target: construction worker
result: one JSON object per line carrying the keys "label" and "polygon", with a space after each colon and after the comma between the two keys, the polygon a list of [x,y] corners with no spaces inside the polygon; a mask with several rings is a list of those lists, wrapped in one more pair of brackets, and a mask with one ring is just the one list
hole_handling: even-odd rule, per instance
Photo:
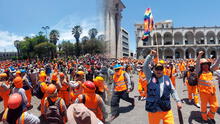
{"label": "construction worker", "polygon": [[76,103],[82,103],[90,110],[94,112],[97,118],[104,122],[105,122],[106,115],[104,103],[102,99],[99,95],[95,93],[96,89],[96,87],[94,83],[90,81],[87,81],[82,84],[82,85],[84,89],[84,93],[78,96],[78,97],[75,102]]}
{"label": "construction worker", "polygon": [[60,82],[62,86],[59,90],[58,92],[58,96],[62,98],[65,102],[66,106],[69,106],[70,102],[70,89],[69,85],[66,80],[65,78],[65,74],[62,72],[58,75],[60,75]]}
{"label": "construction worker", "polygon": [[147,82],[146,77],[143,71],[143,66],[139,66],[138,71],[139,78],[138,81],[138,90],[140,94],[140,100],[144,100],[146,96],[147,90]]}
{"label": "construction worker", "polygon": [[76,73],[75,80],[77,81],[81,81],[81,83],[85,82],[85,75],[84,71],[79,71]]}
{"label": "construction worker", "polygon": [[19,93],[15,93],[13,94],[9,97],[8,104],[8,109],[7,107],[5,111],[4,111],[2,119],[3,123],[4,124],[40,124],[40,122],[39,118],[33,115],[28,113],[29,112],[26,112],[22,105],[22,97]]}
{"label": "construction worker", "polygon": [[64,100],[62,98],[58,97],[58,91],[55,85],[54,84],[50,84],[47,89],[47,91],[48,97],[45,98],[44,101],[45,99],[43,106],[44,110],[43,113],[44,111],[44,116],[47,122],[47,123],[60,124],[65,124],[67,122],[67,118],[66,111],[67,110]]}
{"label": "construction worker", "polygon": [[[199,108],[200,108],[198,92],[198,79],[197,75],[195,71],[195,66],[193,65],[189,65],[189,69],[184,73],[183,77],[183,81],[184,85],[187,85],[188,95],[188,99],[189,101],[187,102],[192,103],[192,94],[194,98],[194,104]],[[187,80],[184,79],[187,78]]]}
{"label": "construction worker", "polygon": [[169,77],[163,74],[163,72],[164,68],[162,64],[159,63],[154,65],[153,70],[153,74],[149,66],[149,65],[152,60],[154,58],[152,57],[157,55],[157,52],[153,50],[152,50],[148,56],[146,58],[144,65],[143,70],[146,76],[147,82],[148,80],[147,89],[147,95],[145,109],[148,113],[149,124],[159,124],[162,119],[164,124],[174,124],[174,119],[171,107],[170,94],[173,97],[177,104],[178,109],[180,109],[182,106],[181,101],[178,96],[176,91]]}
{"label": "construction worker", "polygon": [[[213,79],[213,71],[217,70],[220,62],[220,57],[211,67],[211,61],[210,63],[207,59],[201,58],[204,53],[203,51],[200,51],[196,61],[196,72],[198,75],[198,87],[200,96],[201,104],[201,112],[202,118],[204,122],[208,122],[215,123],[214,117],[216,112],[218,108],[218,103],[216,95],[216,88]],[[211,105],[210,106],[210,109],[207,113],[207,104]]]}
{"label": "construction worker", "polygon": [[58,77],[58,73],[56,72],[52,74],[51,83],[55,85],[57,85],[55,86],[59,89],[58,90],[62,87],[59,81],[57,80],[59,80]]}
{"label": "construction worker", "polygon": [[113,82],[114,87],[113,87],[114,89],[111,100],[111,111],[112,117],[111,115],[110,121],[112,121],[117,117],[119,116],[119,105],[120,99],[122,99],[126,101],[131,103],[133,107],[135,105],[135,101],[134,98],[130,98],[129,95],[130,90],[131,92],[131,85],[130,78],[128,74],[124,72],[122,66],[118,64],[117,63],[114,67],[114,70],[115,72],[113,76],[114,84]]}
{"label": "construction worker", "polygon": [[72,90],[70,94],[71,103],[74,103],[76,99],[76,97],[77,99],[79,95],[83,93],[83,89],[82,85],[80,81],[74,82],[75,81],[70,81],[70,86]]}
{"label": "construction worker", "polygon": [[106,96],[105,91],[108,91],[108,89],[106,85],[104,83],[104,78],[100,76],[98,76],[94,79],[94,83],[96,86],[96,93],[101,96],[104,101],[106,100]]}
{"label": "construction worker", "polygon": [[11,93],[13,94],[14,93],[19,93],[22,97],[22,103],[23,107],[26,107],[27,103],[28,103],[27,98],[25,92],[25,90],[23,88],[23,79],[22,78],[18,76],[19,77],[17,77],[13,80],[14,88],[13,88]]}
{"label": "construction worker", "polygon": [[3,100],[4,104],[4,111],[7,107],[7,103],[9,98],[10,90],[10,85],[8,79],[8,75],[5,73],[1,73],[0,76],[0,96]]}
{"label": "construction worker", "polygon": [[28,109],[34,108],[33,107],[33,105],[31,105],[32,93],[31,91],[33,88],[29,82],[29,81],[26,74],[26,70],[23,69],[19,72],[21,72],[20,75],[22,77],[23,81],[23,88],[25,91],[25,93],[27,97],[28,102],[27,105]]}
{"label": "construction worker", "polygon": [[48,85],[46,83],[46,78],[47,76],[45,72],[41,72],[39,75],[39,82],[38,82],[40,86],[40,89],[43,94],[43,98],[41,99],[41,103],[39,107],[41,112],[42,117],[44,113],[43,114],[44,109],[42,105],[44,104],[44,100],[47,96],[46,92],[47,90]]}

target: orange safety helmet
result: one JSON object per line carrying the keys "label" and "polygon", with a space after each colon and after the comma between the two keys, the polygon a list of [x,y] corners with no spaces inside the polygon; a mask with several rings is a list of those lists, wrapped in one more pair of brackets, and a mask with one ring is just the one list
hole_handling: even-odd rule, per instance
{"label": "orange safety helmet", "polygon": [[57,78],[57,73],[54,73],[52,76],[52,80],[57,81],[58,77]]}
{"label": "orange safety helmet", "polygon": [[22,101],[22,97],[19,93],[15,93],[11,95],[10,94],[8,101],[8,108],[11,109],[15,109],[19,107],[21,105]]}
{"label": "orange safety helmet", "polygon": [[86,93],[94,93],[96,89],[96,87],[94,83],[90,81],[85,81],[87,82],[84,82],[82,86],[83,86],[85,94]]}
{"label": "orange safety helmet", "polygon": [[13,81],[16,88],[20,88],[23,87],[23,81],[21,77],[16,77]]}
{"label": "orange safety helmet", "polygon": [[78,71],[77,74],[79,75],[83,75],[86,74],[82,71]]}
{"label": "orange safety helmet", "polygon": [[50,84],[47,88],[47,93],[49,94],[53,94],[57,92],[57,89],[55,85],[54,84]]}
{"label": "orange safety helmet", "polygon": [[62,71],[59,75],[61,76],[59,77],[65,77],[65,75]]}
{"label": "orange safety helmet", "polygon": [[7,73],[1,73],[0,76],[2,78],[7,77]]}

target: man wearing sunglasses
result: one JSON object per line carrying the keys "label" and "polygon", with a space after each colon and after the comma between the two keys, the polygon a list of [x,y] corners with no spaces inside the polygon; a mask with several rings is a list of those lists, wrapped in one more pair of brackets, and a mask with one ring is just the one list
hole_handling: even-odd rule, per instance
{"label": "man wearing sunglasses", "polygon": [[153,58],[154,57],[158,54],[157,53],[156,51],[152,50],[150,54],[147,57],[144,64],[143,69],[144,73],[145,73],[148,84],[147,85],[147,95],[145,108],[148,113],[149,124],[159,124],[162,119],[164,124],[174,124],[174,119],[171,107],[170,95],[172,95],[173,99],[176,101],[178,109],[180,109],[182,106],[181,102],[173,85],[172,84],[170,79],[169,76],[164,75],[163,72],[164,67],[163,65],[159,63],[155,64],[152,70],[150,69],[149,65]]}

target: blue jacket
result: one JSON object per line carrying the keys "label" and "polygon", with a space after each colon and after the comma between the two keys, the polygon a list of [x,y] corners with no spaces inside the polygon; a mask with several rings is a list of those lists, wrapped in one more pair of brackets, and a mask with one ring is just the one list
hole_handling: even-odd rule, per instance
{"label": "blue jacket", "polygon": [[168,76],[162,76],[163,82],[164,87],[162,96],[160,96],[160,84],[158,80],[153,76],[152,77],[150,81],[147,86],[147,94],[146,103],[145,107],[146,111],[151,112],[165,111],[169,111],[171,108],[170,95],[172,91],[171,85],[172,85]]}

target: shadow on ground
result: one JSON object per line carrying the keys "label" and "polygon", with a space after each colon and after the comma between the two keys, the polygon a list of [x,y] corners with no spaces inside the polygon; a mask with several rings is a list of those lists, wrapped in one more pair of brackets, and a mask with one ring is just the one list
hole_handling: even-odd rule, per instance
{"label": "shadow on ground", "polygon": [[126,107],[120,107],[119,109],[119,113],[125,113],[129,112],[134,109],[134,106],[130,105]]}
{"label": "shadow on ground", "polygon": [[188,119],[188,123],[191,124],[193,124],[193,121],[195,121],[199,123],[202,123],[202,119],[200,111],[191,111],[190,115]]}

